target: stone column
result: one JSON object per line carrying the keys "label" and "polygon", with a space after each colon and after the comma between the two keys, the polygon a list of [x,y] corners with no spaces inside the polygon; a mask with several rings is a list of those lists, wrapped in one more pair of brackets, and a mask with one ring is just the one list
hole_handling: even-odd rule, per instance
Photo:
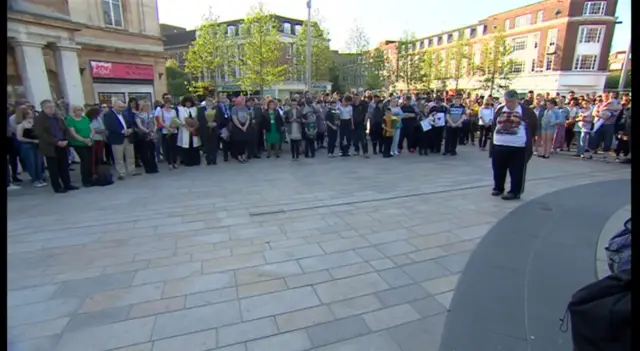
{"label": "stone column", "polygon": [[55,49],[55,58],[58,78],[65,100],[71,105],[77,105],[82,106],[86,103],[82,84],[82,80],[79,69],[79,63],[77,53],[79,46],[63,44],[56,44]]}
{"label": "stone column", "polygon": [[47,99],[52,99],[50,86],[48,78],[42,49],[45,44],[43,43],[28,41],[12,41],[13,45],[19,72],[28,100],[38,109],[41,101]]}

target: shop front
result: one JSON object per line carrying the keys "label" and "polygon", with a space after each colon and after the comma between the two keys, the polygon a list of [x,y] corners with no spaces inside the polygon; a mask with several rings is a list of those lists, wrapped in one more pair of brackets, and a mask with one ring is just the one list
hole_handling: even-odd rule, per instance
{"label": "shop front", "polygon": [[122,101],[126,103],[130,98],[135,98],[139,101],[144,99],[152,103],[155,101],[156,97],[154,93],[154,66],[150,65],[100,61],[90,61],[92,84],[95,101],[101,103],[113,104],[116,101]]}

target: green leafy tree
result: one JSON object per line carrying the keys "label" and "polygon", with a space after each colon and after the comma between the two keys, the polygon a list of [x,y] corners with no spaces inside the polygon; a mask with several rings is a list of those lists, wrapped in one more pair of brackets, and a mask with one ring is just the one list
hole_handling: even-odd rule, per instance
{"label": "green leafy tree", "polygon": [[187,85],[188,87],[191,83],[190,75],[179,68],[176,61],[169,59],[166,64],[167,88],[169,93],[173,96],[177,97],[186,95],[188,92]]}
{"label": "green leafy tree", "polygon": [[389,84],[389,73],[392,67],[384,52],[381,48],[376,48],[367,54],[367,60],[365,63],[365,84],[368,89],[378,90]]}
{"label": "green leafy tree", "polygon": [[[311,44],[311,82],[324,81],[329,80],[329,70],[333,60],[327,33],[317,23],[312,23]],[[306,52],[307,24],[305,23],[295,41],[293,52],[294,71],[298,77],[306,75],[306,67],[307,63]]]}
{"label": "green leafy tree", "polygon": [[213,85],[216,73],[223,74],[227,72],[230,67],[226,64],[229,62],[232,45],[231,40],[227,35],[226,26],[219,24],[214,16],[210,14],[209,17],[204,19],[204,23],[196,29],[196,40],[191,44],[186,55],[185,71],[195,77],[200,78],[200,81],[210,81]]}
{"label": "green leafy tree", "polygon": [[436,53],[431,49],[427,49],[423,54],[422,69],[422,83],[425,88],[430,90],[434,80],[436,68],[434,64],[435,60]]}
{"label": "green leafy tree", "polygon": [[509,42],[503,29],[500,29],[492,38],[482,43],[480,62],[475,69],[480,76],[480,88],[486,91],[489,91],[489,95],[493,95],[495,89],[503,91],[508,89],[514,76],[513,69],[515,60],[509,57],[513,53],[513,49]]}
{"label": "green leafy tree", "polygon": [[433,55],[432,68],[433,81],[438,82],[438,87],[436,87],[436,90],[440,89],[445,91],[448,78],[447,74],[445,71],[445,59],[442,51],[435,51]]}
{"label": "green leafy tree", "polygon": [[470,57],[469,40],[464,38],[459,38],[454,44],[453,48],[449,50],[451,56],[452,64],[450,73],[450,77],[454,82],[455,89],[457,92],[460,79],[466,75],[466,67],[469,63]]}
{"label": "green leafy tree", "polygon": [[239,48],[236,56],[237,64],[241,72],[238,81],[242,88],[247,91],[259,90],[261,95],[264,95],[264,89],[284,81],[289,67],[281,61],[281,57],[284,47],[279,30],[280,24],[273,15],[266,10],[260,3],[249,12],[243,22],[244,27],[249,31],[243,39],[243,43]]}
{"label": "green leafy tree", "polygon": [[415,49],[416,41],[414,34],[405,33],[398,43],[398,63],[397,74],[398,80],[404,83],[407,90],[408,90],[420,83],[423,67],[423,62],[421,59],[421,54]]}

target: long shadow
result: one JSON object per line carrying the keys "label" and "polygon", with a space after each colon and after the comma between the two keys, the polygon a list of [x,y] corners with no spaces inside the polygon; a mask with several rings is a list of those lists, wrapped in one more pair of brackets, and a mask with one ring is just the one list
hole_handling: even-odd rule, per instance
{"label": "long shadow", "polygon": [[617,210],[630,203],[630,180],[613,180],[572,187],[544,195],[519,206],[496,224],[483,239],[471,256],[459,281],[451,303],[439,351],[557,351],[572,350],[571,334],[559,331],[559,318],[563,317],[568,300],[576,290],[596,279],[595,261],[598,238],[606,222]]}

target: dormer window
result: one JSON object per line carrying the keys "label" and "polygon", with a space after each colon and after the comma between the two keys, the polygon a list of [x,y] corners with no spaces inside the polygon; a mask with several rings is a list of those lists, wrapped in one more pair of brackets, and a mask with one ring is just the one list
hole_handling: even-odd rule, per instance
{"label": "dormer window", "polygon": [[236,27],[231,25],[227,27],[227,35],[231,37],[235,36],[236,34]]}
{"label": "dormer window", "polygon": [[283,24],[283,32],[286,34],[291,34],[291,23],[285,22]]}
{"label": "dormer window", "polygon": [[297,24],[297,26],[296,24],[294,28],[295,34],[295,35],[299,35],[301,33],[302,27],[301,25]]}

